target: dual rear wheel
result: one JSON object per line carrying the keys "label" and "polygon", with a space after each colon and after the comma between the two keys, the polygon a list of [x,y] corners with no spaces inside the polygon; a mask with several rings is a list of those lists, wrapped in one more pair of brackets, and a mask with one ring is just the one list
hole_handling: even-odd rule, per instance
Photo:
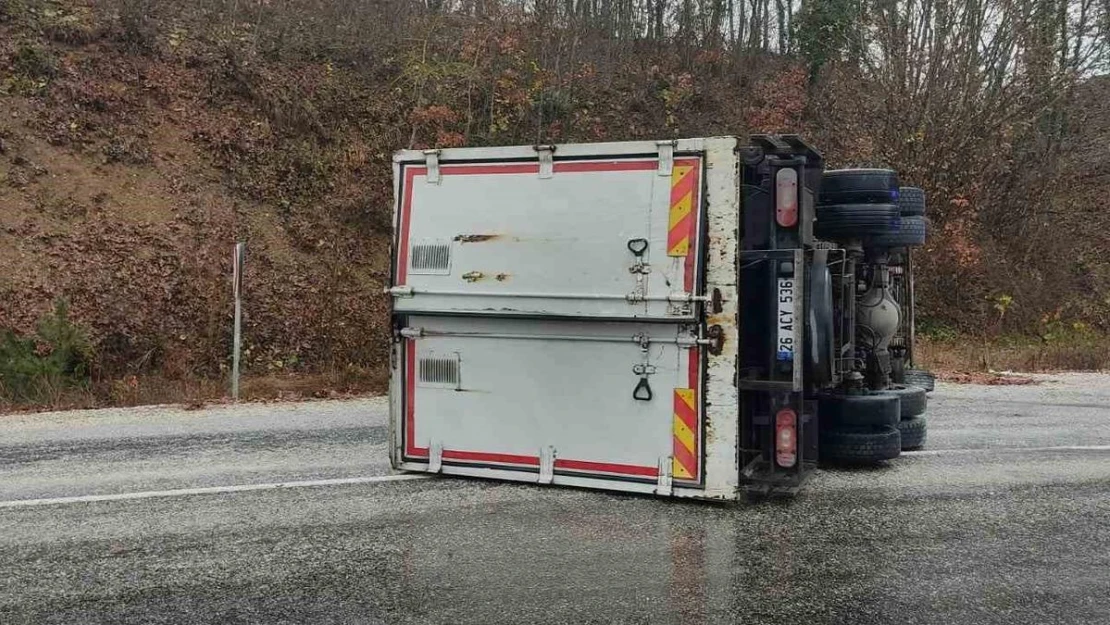
{"label": "dual rear wheel", "polygon": [[872,464],[897,457],[901,451],[919,449],[925,442],[927,424],[923,416],[928,402],[923,388],[910,386],[896,386],[890,389],[856,394],[818,394],[818,414],[820,421],[820,453],[822,461],[835,464]]}
{"label": "dual rear wheel", "polygon": [[886,169],[843,169],[824,172],[816,211],[815,234],[820,238],[832,241],[860,240],[868,249],[885,250],[919,246],[924,244],[927,232],[925,213],[925,196],[922,189],[914,187],[900,187],[896,173]]}
{"label": "dual rear wheel", "polygon": [[[828,241],[861,243],[869,255],[874,252],[880,257],[907,248],[923,245],[927,234],[924,191],[915,187],[900,187],[896,172],[886,169],[844,169],[827,171],[823,175],[814,228],[817,237]],[[906,371],[906,385],[896,385],[886,390],[844,394],[823,393],[818,395],[818,413],[820,428],[820,457],[825,462],[845,464],[872,464],[897,457],[902,451],[921,448],[925,441],[927,425],[923,415],[927,402],[925,389],[927,372]]]}

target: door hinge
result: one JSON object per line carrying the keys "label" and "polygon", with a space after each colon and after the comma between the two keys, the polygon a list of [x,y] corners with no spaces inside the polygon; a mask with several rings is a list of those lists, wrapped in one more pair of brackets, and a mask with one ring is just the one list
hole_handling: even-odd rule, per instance
{"label": "door hinge", "polygon": [[707,327],[707,348],[710,354],[715,355],[719,355],[723,352],[724,336],[723,328],[719,325],[715,324]]}
{"label": "door hinge", "polygon": [[655,491],[657,495],[665,496],[669,496],[673,494],[673,479],[672,475],[673,457],[669,456],[664,456],[659,459],[658,470],[657,486]]}
{"label": "door hinge", "polygon": [[436,473],[440,473],[442,469],[443,447],[442,442],[435,442],[430,445],[429,450],[428,472]]}
{"label": "door hinge", "polygon": [[431,184],[438,184],[440,181],[440,171],[439,160],[440,150],[436,149],[423,150],[425,160],[425,164],[427,169],[426,178],[427,182]]}
{"label": "door hinge", "polygon": [[552,446],[541,448],[539,458],[540,461],[538,483],[541,484],[552,484],[554,477],[554,467],[556,455],[556,449]]}
{"label": "door hinge", "polygon": [[659,159],[658,170],[658,175],[663,176],[671,176],[673,172],[675,141],[672,140],[668,141],[657,141],[658,155]]}
{"label": "door hinge", "polygon": [[553,165],[553,155],[556,148],[554,145],[536,145],[534,148],[538,155],[539,165],[539,178],[544,179],[553,177],[554,170]]}
{"label": "door hinge", "polygon": [[403,298],[410,298],[414,296],[414,291],[412,286],[395,286],[394,287],[390,287],[385,290],[386,293],[394,297]]}

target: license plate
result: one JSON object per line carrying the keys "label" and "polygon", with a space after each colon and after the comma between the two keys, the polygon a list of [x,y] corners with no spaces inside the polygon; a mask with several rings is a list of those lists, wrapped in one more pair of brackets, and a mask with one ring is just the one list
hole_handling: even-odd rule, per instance
{"label": "license plate", "polygon": [[794,278],[778,277],[777,299],[778,303],[777,310],[777,360],[782,361],[794,361],[794,325],[795,321],[794,298]]}

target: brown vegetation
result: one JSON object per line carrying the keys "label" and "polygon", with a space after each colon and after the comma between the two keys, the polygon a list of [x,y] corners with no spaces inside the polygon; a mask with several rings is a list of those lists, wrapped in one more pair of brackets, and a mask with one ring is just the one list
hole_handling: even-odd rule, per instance
{"label": "brown vegetation", "polygon": [[1017,338],[997,339],[962,337],[956,340],[921,340],[917,348],[917,357],[920,365],[934,371],[943,376],[988,371],[1049,372],[1084,370],[1110,370],[1110,341],[1104,337],[1091,341],[1076,339],[1060,342],[1047,342],[1023,337]]}
{"label": "brown vegetation", "polygon": [[512,2],[323,1],[0,0],[0,263],[0,326],[25,333],[62,296],[92,341],[94,378],[108,386],[133,376],[183,385],[221,376],[229,354],[230,250],[236,239],[248,242],[245,364],[250,375],[356,371],[380,382],[386,354],[385,299],[391,207],[390,154],[399,147],[516,144],[790,131],[804,134],[825,151],[831,165],[891,165],[929,193],[933,235],[920,261],[919,313],[933,329],[979,336],[1042,335],[1048,319],[1110,332],[1109,214],[1100,206],[1110,182],[1104,151],[1110,125],[1104,69],[1107,21],[1104,5],[1088,0],[1032,0],[1025,2],[887,3],[651,0],[645,4],[599,0]]}

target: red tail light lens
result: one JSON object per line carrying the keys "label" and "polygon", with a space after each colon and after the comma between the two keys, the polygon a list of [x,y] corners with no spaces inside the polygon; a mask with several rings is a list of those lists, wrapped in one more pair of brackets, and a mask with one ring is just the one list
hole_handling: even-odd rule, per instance
{"label": "red tail light lens", "polygon": [[788,168],[778,169],[776,176],[776,223],[782,227],[794,227],[798,222],[798,175],[796,170]]}
{"label": "red tail light lens", "polygon": [[795,466],[797,459],[797,416],[794,410],[787,407],[777,412],[775,423],[775,456],[776,462],[780,467],[789,468]]}

